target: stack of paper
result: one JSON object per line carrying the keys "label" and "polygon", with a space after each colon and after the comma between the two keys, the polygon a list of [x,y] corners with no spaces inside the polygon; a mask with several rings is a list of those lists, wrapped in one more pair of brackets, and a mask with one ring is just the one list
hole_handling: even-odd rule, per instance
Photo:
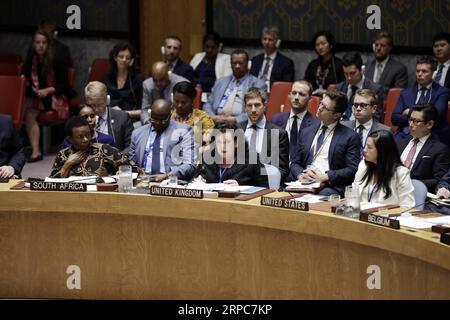
{"label": "stack of paper", "polygon": [[292,182],[288,182],[286,183],[287,187],[285,189],[286,191],[302,189],[308,189],[312,190],[320,187],[320,183],[318,182],[317,182],[310,184],[305,184],[299,181],[296,181]]}

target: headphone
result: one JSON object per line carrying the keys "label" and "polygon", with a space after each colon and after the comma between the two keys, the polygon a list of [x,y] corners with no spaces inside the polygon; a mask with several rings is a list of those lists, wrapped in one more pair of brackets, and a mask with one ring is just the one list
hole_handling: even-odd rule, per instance
{"label": "headphone", "polygon": [[222,51],[223,47],[223,43],[219,43],[218,50],[220,53]]}
{"label": "headphone", "polygon": [[134,63],[134,58],[131,58],[130,62],[129,63],[129,67],[132,67]]}
{"label": "headphone", "polygon": [[372,49],[375,54],[376,51],[376,44],[374,43],[372,43]]}
{"label": "headphone", "polygon": [[278,38],[275,44],[275,45],[278,50],[281,44],[281,40],[279,39]]}
{"label": "headphone", "polygon": [[161,46],[161,54],[164,55],[165,55],[165,46]]}
{"label": "headphone", "polygon": [[111,101],[110,95],[107,95],[107,105],[109,108]]}

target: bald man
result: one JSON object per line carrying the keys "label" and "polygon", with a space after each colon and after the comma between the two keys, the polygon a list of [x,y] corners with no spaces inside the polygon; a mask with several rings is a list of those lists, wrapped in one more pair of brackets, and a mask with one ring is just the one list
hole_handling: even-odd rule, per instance
{"label": "bald man", "polygon": [[178,83],[184,81],[190,81],[185,78],[173,73],[169,72],[169,67],[165,62],[160,61],[153,63],[152,70],[152,77],[148,79],[143,82],[143,94],[141,116],[141,121],[144,125],[148,123],[149,113],[149,109],[155,100],[160,99],[165,99],[171,101],[171,94],[174,86]]}
{"label": "bald man", "polygon": [[171,120],[171,102],[163,99],[156,99],[150,108],[151,112],[147,124],[133,131],[130,144],[129,158],[135,161],[140,168],[143,168],[146,173],[154,176],[157,182],[163,181],[171,175],[176,175],[179,179],[187,181],[191,179],[194,173],[195,154],[194,149],[194,137],[192,127],[175,121]]}

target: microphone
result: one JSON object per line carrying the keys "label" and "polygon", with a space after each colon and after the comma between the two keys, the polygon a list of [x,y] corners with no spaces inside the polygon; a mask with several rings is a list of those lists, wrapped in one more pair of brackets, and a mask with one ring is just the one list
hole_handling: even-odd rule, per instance
{"label": "microphone", "polygon": [[397,214],[399,215],[395,217],[402,216],[400,215],[408,211],[416,208],[426,204],[432,201],[432,199],[430,199],[422,203],[406,209],[407,210],[404,210]]}

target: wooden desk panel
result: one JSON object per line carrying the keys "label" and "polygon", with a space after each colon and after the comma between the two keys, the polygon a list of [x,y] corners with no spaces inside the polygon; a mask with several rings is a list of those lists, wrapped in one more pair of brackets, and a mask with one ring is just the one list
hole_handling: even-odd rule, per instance
{"label": "wooden desk panel", "polygon": [[[188,299],[450,299],[450,248],[436,240],[437,235],[421,231],[392,230],[328,214],[315,212],[308,213],[259,206],[257,201],[242,202],[226,200],[195,200],[109,193],[76,193],[9,191],[0,191],[0,298]],[[81,270],[81,290],[68,290],[66,268],[70,265],[78,265]],[[368,290],[366,283],[369,276],[366,272],[368,265],[378,265],[381,269],[381,290]]]}

